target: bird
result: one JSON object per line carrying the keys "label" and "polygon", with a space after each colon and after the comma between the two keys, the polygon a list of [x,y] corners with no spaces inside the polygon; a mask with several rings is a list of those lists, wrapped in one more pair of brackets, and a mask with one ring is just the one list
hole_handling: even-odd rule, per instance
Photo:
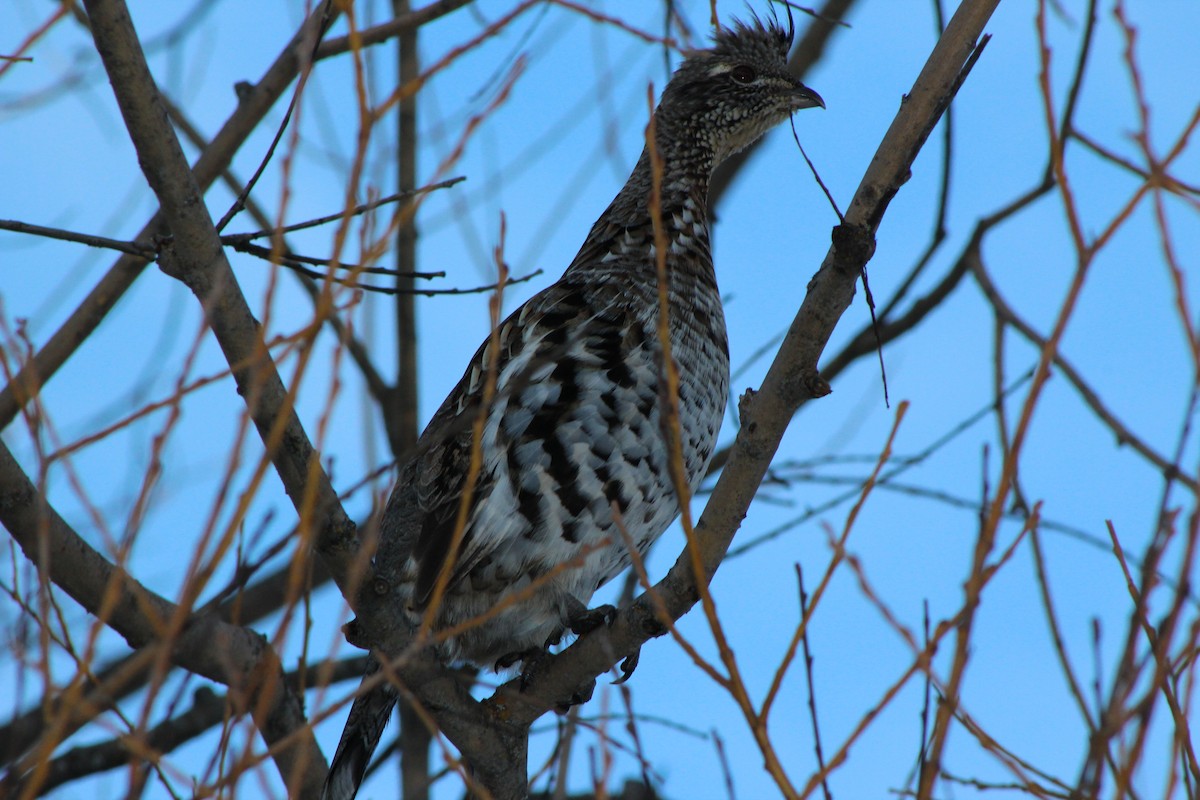
{"label": "bird", "polygon": [[[561,278],[519,306],[480,346],[402,465],[381,518],[375,567],[415,627],[428,615],[442,661],[500,668],[533,660],[568,631],[578,634],[612,619],[612,606],[587,609],[593,593],[631,564],[630,544],[642,554],[678,516],[681,507],[671,473],[664,351],[659,331],[659,246],[665,245],[669,350],[677,375],[678,450],[687,486],[693,493],[708,470],[727,403],[730,378],[726,329],[710,246],[707,191],[714,168],[799,109],[825,106],[821,97],[790,74],[786,65],[795,27],[754,17],[716,30],[712,47],[688,52],[664,88],[652,119],[653,134],[627,181],[593,226]],[[398,697],[395,688],[384,682],[361,693],[354,702],[324,785],[325,800],[351,800]],[[372,656],[364,681],[382,668]]]}

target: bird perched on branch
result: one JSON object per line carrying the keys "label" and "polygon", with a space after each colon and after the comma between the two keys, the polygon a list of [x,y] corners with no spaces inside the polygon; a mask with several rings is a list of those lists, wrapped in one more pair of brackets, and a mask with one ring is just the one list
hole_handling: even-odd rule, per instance
{"label": "bird perched on branch", "polygon": [[[709,244],[707,193],[713,168],[797,110],[825,105],[819,95],[790,75],[786,64],[794,29],[756,19],[717,31],[713,48],[689,53],[662,93],[651,127],[655,152],[646,147],[627,182],[594,225],[565,274],[506,318],[473,356],[463,376],[436,413],[403,466],[382,518],[375,568],[416,625],[428,616],[434,633],[462,627],[437,645],[442,659],[503,668],[542,652],[569,630],[579,634],[611,618],[611,607],[588,611],[592,593],[631,564],[630,544],[643,553],[680,512],[671,465],[674,451],[683,481],[694,493],[710,463],[727,400],[729,376],[726,330]],[[325,799],[352,798],[396,700],[395,690],[384,682],[356,699],[325,784]],[[667,331],[677,382],[678,444],[673,448],[660,315],[659,246],[665,254]]]}

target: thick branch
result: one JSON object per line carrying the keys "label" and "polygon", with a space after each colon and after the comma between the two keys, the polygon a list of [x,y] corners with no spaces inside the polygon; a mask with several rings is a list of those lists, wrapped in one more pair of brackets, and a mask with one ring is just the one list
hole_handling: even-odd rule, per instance
{"label": "thick branch", "polygon": [[[354,541],[354,526],[345,514],[292,407],[292,403],[259,335],[258,326],[237,284],[197,184],[159,96],[127,8],[122,0],[87,0],[86,6],[96,47],[103,62],[143,172],[160,203],[161,216],[172,237],[168,271],[189,286],[204,306],[206,314],[284,486],[304,521],[315,519],[323,541]],[[255,717],[261,733],[268,744],[301,728],[296,741],[308,745],[288,747],[276,754],[276,762],[285,781],[292,786],[298,778],[309,791],[319,785],[323,759],[297,707],[295,716],[285,721]],[[341,583],[348,580],[352,550],[329,547],[331,571]],[[271,648],[260,644],[261,657],[277,660]],[[207,651],[225,660],[224,648],[210,646]],[[254,708],[263,708],[263,698],[254,698]]]}
{"label": "thick branch", "polygon": [[[397,356],[395,384],[382,399],[382,413],[393,457],[399,459],[415,445],[419,433],[418,414],[417,299],[412,292],[414,283],[407,275],[417,271],[417,230],[414,206],[399,217],[396,235],[396,347]],[[406,699],[398,705],[401,728],[399,737],[401,796],[407,800],[429,800],[429,757],[432,735],[424,723],[420,710]],[[403,97],[397,105],[397,191],[404,192],[415,188],[417,181],[418,105],[416,92]],[[420,78],[418,29],[413,28],[399,35],[397,42],[397,85],[404,87]],[[411,0],[392,0],[393,14],[398,17],[411,11]]]}
{"label": "thick branch", "polygon": [[[239,84],[237,106],[207,147],[201,153],[192,170],[198,185],[206,190],[229,165],[234,155],[296,78],[324,23],[332,23],[339,12],[336,3],[327,13],[323,3],[305,21],[256,84]],[[76,309],[33,358],[0,393],[0,430],[8,426],[24,406],[88,338],[147,266],[145,259],[130,254],[119,258]],[[471,0],[437,0],[421,8],[370,30],[371,35],[364,45],[377,43],[452,12]],[[149,246],[163,231],[161,214],[156,213],[132,241]],[[317,60],[345,53],[350,49],[349,37],[325,41],[315,56]]]}
{"label": "thick branch", "polygon": [[[705,574],[694,576],[689,552],[684,552],[666,577],[619,616],[613,626],[583,637],[523,683],[510,682],[485,703],[486,720],[465,719],[434,713],[443,730],[479,771],[495,767],[494,781],[479,775],[488,788],[506,797],[517,788],[500,783],[511,776],[512,749],[533,721],[575,692],[582,683],[608,670],[615,661],[635,652],[646,640],[665,631],[660,614],[677,619],[698,600],[698,580],[709,581],[720,563],[763,478],[790,419],[801,402],[828,390],[815,365],[836,323],[853,298],[855,281],[872,253],[874,234],[890,201],[907,178],[918,151],[957,90],[978,51],[976,43],[998,0],[968,0],[951,21],[875,156],[826,257],[759,392],[750,398],[732,456],[696,529]],[[366,602],[358,619],[384,653],[400,653],[410,643],[407,632],[374,603]],[[407,666],[400,674],[407,682],[416,677]]]}
{"label": "thick branch", "polygon": [[[26,404],[91,334],[149,263],[138,256],[124,255],[118,259],[66,321],[0,394],[0,429],[7,427]],[[233,156],[298,74],[304,45],[314,40],[322,21],[322,12],[319,8],[304,23],[258,82],[240,92],[238,106],[199,157],[192,171],[198,185],[207,189],[229,165]],[[162,216],[156,212],[133,241],[150,246],[155,236],[162,232]]]}
{"label": "thick branch", "polygon": [[355,525],[346,515],[293,408],[292,400],[262,342],[258,325],[236,281],[215,228],[159,95],[123,0],[91,0],[86,4],[96,46],[108,73],[120,110],[148,183],[160,202],[161,214],[172,238],[163,260],[163,270],[185,283],[203,304],[209,322],[284,487],[303,520],[315,523],[319,546],[338,584],[347,590],[352,565]]}
{"label": "thick branch", "polygon": [[[162,641],[162,634],[180,614],[178,606],[151,592],[105,558],[76,534],[39,493],[8,449],[0,441],[0,520],[29,560],[38,566],[41,574],[72,597],[82,607],[106,623],[136,648],[157,643],[169,648],[171,661],[197,674],[240,690],[242,709],[256,711],[256,719],[269,745],[287,736],[295,743],[276,757],[285,780],[303,773],[306,786],[314,780],[319,787],[325,765],[314,737],[305,722],[297,697],[283,689],[279,660],[261,634],[219,620],[214,614],[191,619],[172,641]],[[64,704],[63,713],[39,747],[52,747],[82,722],[78,707]],[[25,771],[18,766],[13,777]]]}
{"label": "thick branch", "polygon": [[[225,721],[230,710],[228,698],[205,686],[194,691],[191,708],[174,716],[163,720],[137,737],[121,736],[98,743],[76,747],[55,758],[48,766],[46,779],[40,787],[43,792],[81,777],[95,774],[120,767],[135,759],[169,753]],[[367,657],[359,656],[339,661],[324,677],[332,683],[360,675],[366,666]],[[282,676],[292,692],[303,692],[306,687],[299,678],[314,676],[321,665],[311,664]]]}
{"label": "thick branch", "polygon": [[[86,704],[99,710],[106,710],[121,700],[144,687],[154,674],[155,666],[152,651],[155,645],[153,641],[141,648],[94,671],[90,679],[77,684],[60,693],[47,705],[44,700],[0,727],[0,765],[5,765],[19,757],[28,743],[40,737],[51,720],[47,718],[46,707],[54,710],[67,707],[77,695],[88,697]],[[291,566],[288,564],[238,592],[232,599],[224,601],[212,611],[218,619],[236,626],[249,626],[281,608],[293,596]],[[323,584],[330,579],[322,564],[316,563],[312,580],[315,585]]]}

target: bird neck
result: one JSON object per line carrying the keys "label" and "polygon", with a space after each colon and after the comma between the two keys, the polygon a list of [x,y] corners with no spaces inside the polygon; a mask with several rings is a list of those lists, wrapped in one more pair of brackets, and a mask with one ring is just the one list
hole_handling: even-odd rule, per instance
{"label": "bird neck", "polygon": [[[660,125],[657,138],[660,157],[653,164],[648,150],[644,149],[629,179],[594,225],[569,271],[578,274],[619,276],[620,280],[656,284],[655,257],[658,235],[663,237],[666,266],[674,279],[705,287],[711,294],[716,292],[707,218],[707,196],[714,160],[711,150],[697,143],[697,137],[679,136]],[[652,191],[657,191],[657,203],[652,203]],[[652,205],[657,207],[657,215],[652,215]],[[656,231],[655,217],[660,225]]]}
{"label": "bird neck", "polygon": [[[631,175],[614,200],[607,215],[610,222],[626,226],[651,223],[650,206],[653,189],[658,188],[660,213],[665,218],[686,209],[697,215],[703,225],[707,226],[707,194],[715,158],[708,149],[700,146],[680,147],[681,140],[673,140],[670,144],[664,143],[665,134],[659,132],[658,164],[653,164],[648,147],[644,149]],[[659,170],[656,182],[655,167]]]}

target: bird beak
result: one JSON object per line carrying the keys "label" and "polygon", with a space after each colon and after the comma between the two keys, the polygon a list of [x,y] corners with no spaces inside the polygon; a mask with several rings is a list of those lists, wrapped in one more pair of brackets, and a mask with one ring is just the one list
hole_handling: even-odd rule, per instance
{"label": "bird beak", "polygon": [[795,83],[795,89],[792,98],[792,104],[793,110],[799,110],[807,108],[818,107],[825,108],[825,103],[819,94],[798,81]]}

